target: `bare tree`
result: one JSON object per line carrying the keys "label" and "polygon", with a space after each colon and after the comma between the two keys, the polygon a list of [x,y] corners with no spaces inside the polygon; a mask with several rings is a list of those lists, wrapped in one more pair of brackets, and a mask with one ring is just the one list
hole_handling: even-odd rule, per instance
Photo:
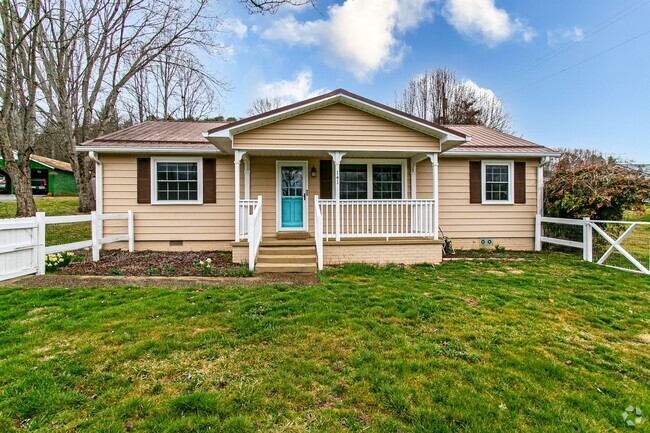
{"label": "bare tree", "polygon": [[511,116],[506,112],[502,101],[489,90],[481,88],[470,81],[459,81],[454,71],[445,67],[439,67],[411,79],[404,90],[396,98],[395,107],[405,112],[430,121],[443,124],[469,124],[484,125],[505,132],[512,132],[512,123]]}
{"label": "bare tree", "polygon": [[268,112],[278,108],[283,105],[281,98],[277,97],[272,98],[268,97],[264,97],[255,99],[247,111],[247,115],[251,116]]}
{"label": "bare tree", "polygon": [[163,54],[150,65],[137,73],[132,81],[125,87],[127,91],[123,96],[121,101],[131,119],[138,122],[148,119],[199,119],[209,114],[215,108],[218,92],[229,88],[227,83],[209,74],[199,60],[190,52],[182,48],[177,48]]}
{"label": "bare tree", "polygon": [[30,216],[35,214],[36,210],[31,188],[31,175],[30,160],[36,138],[37,79],[36,81],[38,39],[36,31],[45,13],[38,2],[22,2],[14,0],[3,0],[0,10],[1,39],[0,56],[0,76],[2,76],[0,87],[0,152],[13,183],[17,202],[17,216]]}
{"label": "bare tree", "polygon": [[94,208],[94,197],[91,182],[94,166],[86,153],[75,151],[78,144],[109,131],[116,126],[117,113],[116,107],[120,94],[137,74],[170,50],[188,46],[219,49],[212,41],[211,37],[219,19],[211,14],[207,0],[87,0],[67,1],[41,0],[56,6],[39,29],[39,49],[41,68],[38,81],[49,84],[40,87],[47,105],[42,111],[50,123],[57,126],[61,131],[79,189],[80,211],[88,211]]}
{"label": "bare tree", "polygon": [[249,13],[276,13],[280,7],[284,5],[295,6],[311,5],[315,7],[316,0],[240,0],[240,3],[244,4]]}

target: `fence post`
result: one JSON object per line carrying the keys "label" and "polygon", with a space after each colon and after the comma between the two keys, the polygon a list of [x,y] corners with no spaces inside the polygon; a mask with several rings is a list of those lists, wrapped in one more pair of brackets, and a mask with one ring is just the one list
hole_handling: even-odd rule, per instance
{"label": "fence post", "polygon": [[132,210],[128,210],[128,226],[129,248],[129,252],[134,252],[134,214]]}
{"label": "fence post", "polygon": [[99,251],[100,247],[100,235],[99,233],[100,223],[98,215],[96,211],[91,211],[91,229],[92,251],[92,257],[93,261],[98,261],[100,257]]}
{"label": "fence post", "polygon": [[46,268],[45,264],[46,262],[45,252],[46,232],[45,216],[46,216],[44,212],[37,212],[36,215],[37,230],[36,249],[36,253],[37,261],[36,266],[38,275],[44,275]]}
{"label": "fence post", "polygon": [[593,231],[589,217],[583,217],[583,261],[593,262]]}
{"label": "fence post", "polygon": [[542,243],[541,239],[542,235],[542,219],[541,221],[542,216],[539,214],[535,214],[535,251],[541,251],[542,249]]}

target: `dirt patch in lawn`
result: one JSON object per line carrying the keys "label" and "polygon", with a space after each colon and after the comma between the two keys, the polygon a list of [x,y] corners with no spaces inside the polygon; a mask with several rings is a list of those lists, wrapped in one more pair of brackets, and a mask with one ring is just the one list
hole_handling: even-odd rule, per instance
{"label": "dirt patch in lawn", "polygon": [[105,287],[165,287],[174,288],[195,287],[199,288],[204,287],[224,286],[231,287],[255,287],[265,285],[307,286],[319,284],[317,274],[293,274],[277,273],[275,274],[261,274],[251,277],[154,277],[128,276],[87,276],[50,274],[39,276],[27,276],[12,281],[6,287],[35,288],[49,288],[53,287],[76,288]]}
{"label": "dirt patch in lawn", "polygon": [[67,266],[56,270],[56,275],[84,275],[107,276],[177,277],[181,276],[230,277],[248,277],[252,275],[246,267],[232,262],[232,253],[225,251],[172,252],[156,251],[140,251],[131,253],[120,250],[103,250],[99,261],[93,262],[87,254],[78,254],[84,261],[74,262]]}

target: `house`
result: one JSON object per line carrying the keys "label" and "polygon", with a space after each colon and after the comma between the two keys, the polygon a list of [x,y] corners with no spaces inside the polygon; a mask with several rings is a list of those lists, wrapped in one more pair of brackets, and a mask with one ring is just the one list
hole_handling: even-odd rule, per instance
{"label": "house", "polygon": [[234,261],[256,265],[258,270],[314,270],[316,265],[356,262],[409,264],[441,261],[440,226],[460,249],[496,245],[517,250],[534,249],[535,214],[540,212],[542,163],[557,154],[548,148],[480,126],[437,125],[340,89],[330,93],[231,123],[150,121],[85,142],[77,150],[89,152],[97,164],[97,209],[107,213],[134,210],[136,248],[160,250],[232,250]]}
{"label": "house", "polygon": [[[31,180],[33,194],[38,195],[70,196],[77,195],[77,187],[73,172],[70,163],[65,162],[54,159],[32,154],[30,158]],[[11,180],[5,169],[6,165],[0,156],[0,194],[14,194],[14,189]]]}

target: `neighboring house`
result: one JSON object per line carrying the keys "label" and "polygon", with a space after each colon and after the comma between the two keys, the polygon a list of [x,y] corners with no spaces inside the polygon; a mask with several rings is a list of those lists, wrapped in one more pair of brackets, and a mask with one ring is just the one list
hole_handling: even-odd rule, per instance
{"label": "neighboring house", "polygon": [[[76,183],[72,169],[69,163],[33,154],[30,159],[32,192],[36,195],[45,195],[50,194],[56,196],[77,195],[77,188]],[[11,180],[5,169],[6,165],[0,156],[0,194],[14,194],[14,189]]]}
{"label": "neighboring house", "polygon": [[441,252],[438,226],[462,249],[498,244],[509,249],[528,250],[534,247],[534,218],[540,207],[542,162],[558,154],[548,148],[480,126],[440,126],[339,89],[330,93],[232,123],[150,121],[83,143],[77,150],[92,152],[91,157],[98,161],[97,209],[106,213],[134,210],[136,249],[171,250],[232,249],[234,261],[248,262],[249,222],[261,196],[263,242],[257,256],[258,270],[314,270],[314,243],[324,264],[354,262],[391,263],[440,262]]}
{"label": "neighboring house", "polygon": [[639,171],[646,174],[650,175],[650,164],[630,163],[619,163],[618,165],[624,168]]}

